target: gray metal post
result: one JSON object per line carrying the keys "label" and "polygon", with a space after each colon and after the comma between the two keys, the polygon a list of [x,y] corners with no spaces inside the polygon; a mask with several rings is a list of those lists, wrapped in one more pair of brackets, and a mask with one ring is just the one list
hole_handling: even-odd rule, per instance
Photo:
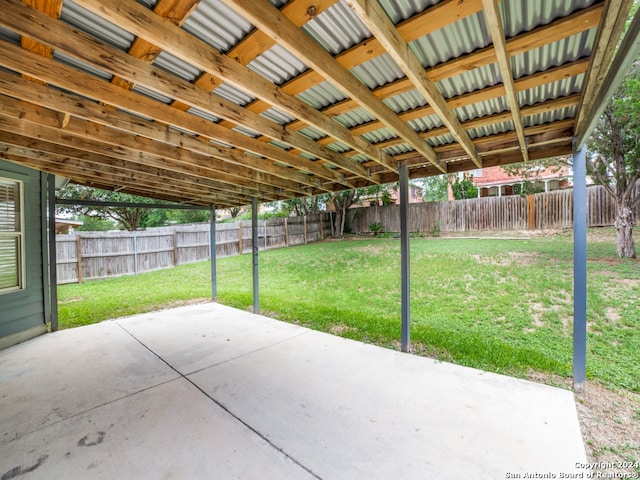
{"label": "gray metal post", "polygon": [[56,227],[55,223],[56,207],[55,180],[55,176],[50,174],[47,181],[48,197],[48,223],[49,272],[50,303],[51,307],[50,323],[51,327],[51,331],[58,331],[58,311],[57,288],[57,264],[56,241]]}
{"label": "gray metal post", "polygon": [[259,299],[258,256],[259,241],[258,236],[258,202],[256,196],[252,200],[252,263],[253,267],[252,271],[253,275],[253,312],[257,314],[259,311]]}
{"label": "gray metal post", "polygon": [[216,216],[216,209],[215,205],[210,205],[210,248],[211,270],[212,299],[215,300],[217,299],[217,251]]}
{"label": "gray metal post", "polygon": [[574,185],[573,189],[574,245],[574,290],[573,373],[574,391],[579,394],[584,392],[586,381],[586,356],[587,304],[587,222],[586,169],[586,153],[584,147],[579,150],[575,151],[573,157],[573,173]]}
{"label": "gray metal post", "polygon": [[409,258],[410,254],[409,249],[408,202],[408,168],[402,164],[399,168],[400,198],[400,234],[401,256],[401,347],[403,352],[409,352],[410,336],[410,305]]}

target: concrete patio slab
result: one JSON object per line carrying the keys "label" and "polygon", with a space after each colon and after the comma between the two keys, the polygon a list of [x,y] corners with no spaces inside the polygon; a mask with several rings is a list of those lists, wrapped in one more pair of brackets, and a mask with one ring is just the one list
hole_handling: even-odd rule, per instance
{"label": "concrete patio slab", "polygon": [[475,479],[519,478],[515,475],[573,473],[575,464],[586,460],[572,392],[371,346],[210,303],[142,315],[48,335],[0,352],[0,478],[212,478],[281,479],[295,478],[348,479],[402,478]]}

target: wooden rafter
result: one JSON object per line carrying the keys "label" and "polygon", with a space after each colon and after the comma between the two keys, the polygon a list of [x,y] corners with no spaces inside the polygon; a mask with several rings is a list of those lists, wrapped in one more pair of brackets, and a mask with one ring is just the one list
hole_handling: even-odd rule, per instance
{"label": "wooden rafter", "polygon": [[485,18],[492,38],[498,65],[500,70],[509,106],[512,114],[512,118],[518,137],[524,162],[528,160],[528,155],[527,140],[525,136],[520,111],[520,106],[514,83],[511,62],[507,49],[504,29],[498,5],[497,0],[483,0]]}
{"label": "wooden rafter", "polygon": [[303,119],[320,130],[359,151],[373,160],[389,168],[393,168],[391,158],[384,152],[377,149],[360,137],[355,137],[344,127],[321,113],[298,98],[285,94],[276,86],[263,77],[222,54],[214,48],[190,35],[178,27],[156,15],[132,0],[78,0],[77,3],[98,15],[123,26],[138,36],[145,38],[172,54],[182,58],[204,71],[215,72],[216,76],[253,95],[262,99],[295,117]]}
{"label": "wooden rafter", "polygon": [[266,32],[293,53],[305,63],[331,82],[340,90],[374,115],[406,141],[418,152],[446,173],[446,168],[439,163],[436,155],[431,146],[424,142],[414,130],[398,118],[397,114],[374,96],[370,90],[343,67],[325,50],[286,18],[274,7],[266,1],[242,0],[222,0],[225,4],[239,13],[260,29]]}
{"label": "wooden rafter", "polygon": [[379,3],[362,0],[346,0],[348,4],[377,40],[382,44],[389,55],[410,80],[413,85],[429,104],[454,137],[459,142],[476,165],[481,168],[481,161],[477,154],[474,144],[451,109],[447,106],[446,101],[436,85],[427,75],[423,67],[415,54],[401,36],[382,8]]}

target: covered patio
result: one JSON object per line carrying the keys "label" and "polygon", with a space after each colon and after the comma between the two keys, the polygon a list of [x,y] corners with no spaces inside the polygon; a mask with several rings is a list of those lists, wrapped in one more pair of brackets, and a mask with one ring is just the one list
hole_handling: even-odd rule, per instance
{"label": "covered patio", "polygon": [[55,333],[0,351],[1,410],[0,473],[2,479],[125,478],[263,478],[380,479],[399,478],[478,479],[517,478],[506,474],[582,472],[574,467],[586,460],[573,397],[569,391],[419,357],[337,337],[213,303],[206,303],[125,318]]}

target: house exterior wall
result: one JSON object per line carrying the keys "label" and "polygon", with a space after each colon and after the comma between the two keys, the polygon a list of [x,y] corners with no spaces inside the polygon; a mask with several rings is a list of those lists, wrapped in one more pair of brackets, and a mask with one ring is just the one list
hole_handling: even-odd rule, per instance
{"label": "house exterior wall", "polygon": [[44,272],[47,266],[43,264],[43,252],[44,244],[42,212],[47,210],[42,208],[46,197],[43,197],[43,174],[38,171],[0,160],[0,177],[17,179],[23,182],[24,194],[24,226],[25,288],[19,291],[0,294],[0,348],[4,348],[45,332],[47,319],[45,293],[49,295],[45,286]]}

